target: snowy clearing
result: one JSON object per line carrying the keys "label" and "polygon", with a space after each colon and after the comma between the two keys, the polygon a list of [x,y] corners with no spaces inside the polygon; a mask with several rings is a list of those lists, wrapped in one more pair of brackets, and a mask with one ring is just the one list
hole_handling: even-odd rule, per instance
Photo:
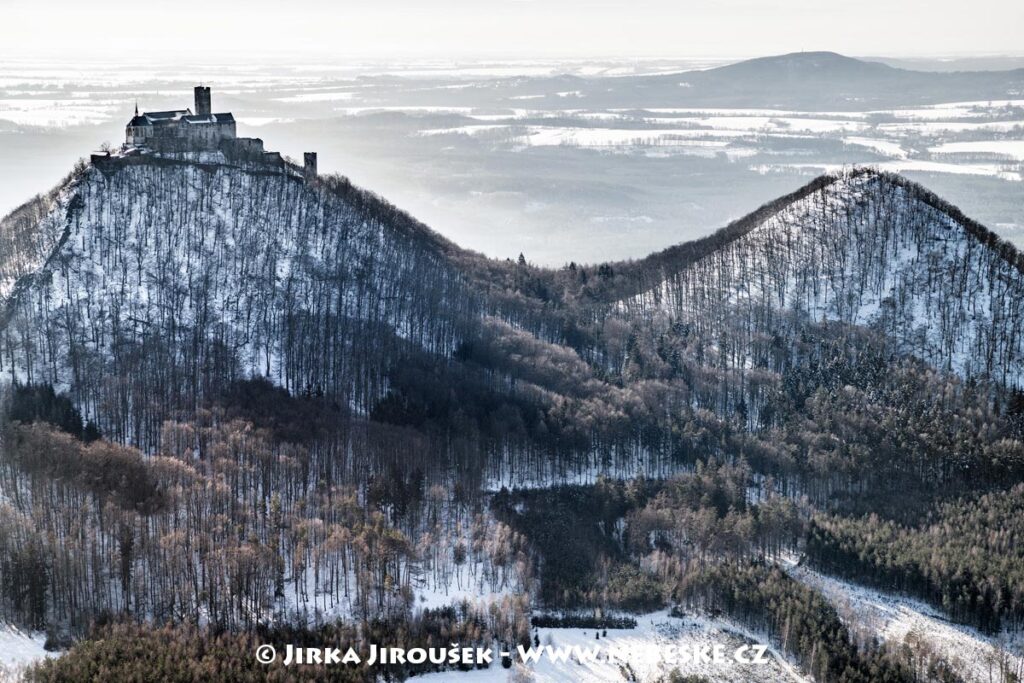
{"label": "snowy clearing", "polygon": [[[810,681],[774,649],[769,649],[769,658],[766,664],[739,664],[731,660],[731,653],[744,644],[767,643],[764,638],[726,620],[696,615],[679,618],[670,616],[666,610],[638,617],[636,629],[607,630],[607,636],[597,640],[595,629],[536,629],[542,647],[549,645],[553,648],[601,648],[602,653],[612,650],[630,653],[626,663],[638,681],[651,681],[678,668],[681,674],[700,674],[712,680],[739,683]],[[511,680],[531,680],[540,683],[601,682],[622,683],[628,670],[615,661],[607,661],[603,657],[567,656],[563,662],[549,656],[524,667],[530,671],[515,675],[515,669],[505,670],[497,662],[488,669],[465,672],[445,672],[430,674],[414,679],[420,681],[465,681],[469,683],[487,683]],[[661,657],[671,645],[689,651],[696,647],[712,646],[720,644],[729,655],[728,661],[695,663],[690,662],[671,665]]]}
{"label": "snowy clearing", "polygon": [[35,662],[45,658],[57,656],[49,652],[44,649],[45,635],[41,633],[29,633],[21,630],[14,626],[4,624],[0,626],[0,682],[15,681],[20,679],[20,672]]}
{"label": "snowy clearing", "polygon": [[899,159],[903,159],[907,158],[907,153],[898,142],[874,138],[854,137],[848,137],[843,140],[845,144],[865,147],[882,154]]}
{"label": "snowy clearing", "polygon": [[887,642],[899,643],[909,638],[929,643],[951,663],[968,682],[987,683],[1000,681],[999,661],[1007,662],[1013,671],[1020,672],[1024,667],[1024,633],[1005,633],[997,637],[986,636],[972,628],[952,623],[930,606],[914,599],[885,593],[826,575],[803,566],[796,566],[791,563],[785,570],[794,578],[819,591],[833,603],[843,620],[853,632],[881,638]]}
{"label": "snowy clearing", "polygon": [[988,140],[986,141],[975,141],[953,142],[929,148],[930,152],[934,154],[984,154],[997,155],[1024,161],[1024,140]]}

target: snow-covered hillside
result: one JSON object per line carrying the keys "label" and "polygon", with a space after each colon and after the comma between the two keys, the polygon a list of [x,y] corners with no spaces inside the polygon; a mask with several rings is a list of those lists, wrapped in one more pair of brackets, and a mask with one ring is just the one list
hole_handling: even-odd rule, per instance
{"label": "snow-covered hillside", "polygon": [[51,192],[27,202],[2,220],[0,232],[0,303],[10,296],[18,280],[41,269],[57,248],[64,233],[70,190],[66,183]]}
{"label": "snow-covered hillside", "polygon": [[46,657],[51,657],[56,655],[46,651],[43,646],[45,635],[29,633],[10,625],[0,624],[0,683],[19,680],[21,671],[35,662]]}
{"label": "snow-covered hillside", "polygon": [[291,174],[156,159],[102,170],[89,166],[50,199],[33,204],[35,224],[14,214],[0,228],[5,244],[21,245],[0,257],[0,310],[6,309],[7,322],[0,337],[0,376],[69,388],[86,414],[102,422],[106,432],[145,444],[151,436],[137,432],[143,413],[112,415],[96,406],[126,399],[137,408],[156,399],[151,385],[144,391],[127,387],[128,396],[104,396],[102,376],[160,376],[171,394],[199,396],[222,379],[261,373],[293,391],[321,390],[343,398],[358,411],[381,394],[380,362],[404,345],[447,354],[455,343],[458,316],[472,305],[456,272],[446,263],[437,239],[393,218],[392,207],[341,182],[310,185]]}
{"label": "snow-covered hillside", "polygon": [[[49,195],[27,205],[0,224],[0,310],[0,377],[53,384],[70,392],[83,413],[116,439],[150,446],[169,411],[193,407],[218,386],[243,376],[264,375],[291,391],[328,393],[358,412],[367,413],[388,389],[387,368],[411,348],[450,357],[459,342],[471,336],[488,306],[499,306],[508,322],[563,346],[564,322],[552,314],[550,284],[500,305],[493,296],[531,273],[472,258],[389,205],[334,178],[310,185],[294,174],[155,158],[83,169]],[[915,185],[863,169],[818,183],[737,234],[726,229],[700,257],[635,264],[646,285],[612,306],[628,323],[666,312],[703,341],[705,364],[734,369],[757,367],[780,371],[770,357],[799,337],[804,323],[828,320],[874,327],[905,351],[940,369],[967,375],[985,375],[1015,387],[1024,380],[1024,278],[1016,252]],[[123,378],[116,387],[104,377]]]}
{"label": "snow-covered hillside", "polygon": [[797,199],[697,259],[667,271],[661,283],[619,303],[620,312],[639,316],[663,310],[719,342],[716,356],[732,367],[758,365],[756,346],[760,338],[786,337],[800,321],[831,321],[875,327],[896,342],[898,348],[940,369],[973,376],[984,375],[1014,387],[1024,382],[1024,280],[1016,254],[982,228],[961,217],[919,187],[889,175],[861,170],[846,173]]}
{"label": "snow-covered hillside", "polygon": [[836,608],[840,616],[852,631],[868,639],[877,638],[895,644],[905,643],[908,647],[920,649],[923,643],[925,648],[944,657],[968,683],[986,683],[1003,680],[1007,671],[1019,676],[1024,670],[1024,639],[1019,632],[1005,632],[996,637],[986,636],[969,627],[952,623],[935,609],[916,600],[871,589],[825,575],[807,567],[790,564],[787,569],[791,576],[821,592]]}

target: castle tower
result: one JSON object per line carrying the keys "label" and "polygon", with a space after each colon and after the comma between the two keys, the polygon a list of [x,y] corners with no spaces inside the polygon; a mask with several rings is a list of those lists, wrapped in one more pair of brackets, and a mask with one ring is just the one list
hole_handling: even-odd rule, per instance
{"label": "castle tower", "polygon": [[311,182],[317,178],[317,152],[305,152],[303,156],[304,160],[303,174],[306,181]]}
{"label": "castle tower", "polygon": [[209,87],[199,86],[194,87],[195,111],[195,115],[208,115],[212,113],[211,104],[211,95]]}

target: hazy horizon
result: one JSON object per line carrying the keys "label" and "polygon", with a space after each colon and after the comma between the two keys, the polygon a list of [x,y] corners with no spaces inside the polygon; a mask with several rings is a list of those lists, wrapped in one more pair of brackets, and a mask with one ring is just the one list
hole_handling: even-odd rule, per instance
{"label": "hazy horizon", "polygon": [[451,0],[426,5],[410,0],[383,0],[372,7],[321,0],[305,0],[284,5],[266,0],[256,0],[241,7],[227,3],[208,4],[194,0],[130,5],[104,0],[83,4],[60,0],[43,4],[16,0],[5,4],[0,30],[0,58],[108,58],[124,62],[144,56],[159,58],[285,58],[446,58],[471,59],[643,57],[738,59],[791,52],[829,50],[851,55],[885,55],[896,58],[1022,55],[1018,31],[1024,24],[1024,4],[1007,0],[977,0],[968,14],[954,0],[894,4],[878,0],[839,5],[802,0],[705,0],[684,4],[661,0],[637,0],[629,4],[594,0],[515,0],[510,2]]}
{"label": "hazy horizon", "polygon": [[[953,0],[899,5],[873,0],[851,5],[825,5],[807,0],[702,0],[698,2],[571,0],[493,2],[382,0],[371,7],[318,0],[283,3],[255,0],[243,6],[185,0],[124,5],[110,1],[37,3],[15,0],[0,8],[0,215],[55,184],[77,160],[106,142],[119,145],[134,105],[144,110],[190,106],[193,83],[211,85],[216,109],[236,113],[240,135],[260,136],[270,148],[297,158],[307,149],[320,152],[320,168],[380,193],[461,245],[501,258],[524,252],[537,263],[631,258],[701,236],[838,164],[865,163],[914,174],[1016,243],[1024,239],[1019,122],[1024,120],[1017,90],[980,90],[1013,100],[1002,107],[947,107],[931,113],[889,111],[892,107],[916,105],[898,90],[887,105],[858,103],[850,116],[834,114],[841,102],[802,102],[755,94],[716,112],[693,111],[691,84],[663,81],[652,90],[630,89],[631,77],[661,76],[779,54],[825,51],[911,69],[938,71],[1024,69],[1018,29],[1024,24],[1024,2],[978,0],[967,13]],[[958,87],[943,102],[974,100]],[[713,85],[700,106],[716,104]]]}

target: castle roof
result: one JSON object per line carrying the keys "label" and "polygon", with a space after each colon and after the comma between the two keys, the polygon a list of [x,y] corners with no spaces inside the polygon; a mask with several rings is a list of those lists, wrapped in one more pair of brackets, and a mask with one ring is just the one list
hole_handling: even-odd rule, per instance
{"label": "castle roof", "polygon": [[234,119],[232,113],[214,113],[216,114],[194,115],[190,114],[183,117],[184,121],[191,124],[218,124],[233,123]]}
{"label": "castle roof", "polygon": [[214,124],[224,124],[235,123],[232,113],[200,114],[192,114],[190,110],[177,110],[154,112],[146,112],[135,116],[129,121],[128,126],[157,126],[166,125],[177,122],[182,122],[193,125]]}
{"label": "castle roof", "polygon": [[144,112],[143,116],[153,120],[176,119],[186,115],[190,115],[192,112],[188,109],[183,110],[173,110],[153,112]]}
{"label": "castle roof", "polygon": [[153,112],[147,112],[140,114],[136,114],[128,123],[129,126],[147,126],[168,124],[179,120],[184,117],[191,115],[190,109],[184,110],[176,110]]}

